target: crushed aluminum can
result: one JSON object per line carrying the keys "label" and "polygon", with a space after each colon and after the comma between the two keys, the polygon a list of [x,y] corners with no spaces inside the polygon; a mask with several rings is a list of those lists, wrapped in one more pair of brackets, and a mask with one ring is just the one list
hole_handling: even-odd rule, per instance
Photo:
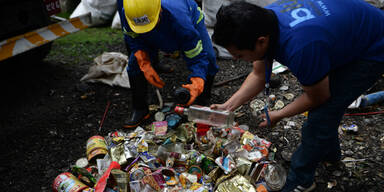
{"label": "crushed aluminum can", "polygon": [[225,181],[222,183],[218,185],[216,192],[229,192],[227,191],[236,192],[245,192],[243,191],[252,192],[256,192],[256,190],[252,184],[251,185],[250,181],[243,176],[241,175],[236,175],[236,176],[230,179]]}
{"label": "crushed aluminum can", "polygon": [[289,88],[289,86],[285,85],[282,86],[278,89],[282,91],[287,91]]}
{"label": "crushed aluminum can", "polygon": [[252,162],[245,158],[241,157],[237,157],[236,160],[236,165],[237,169],[240,174],[245,175],[248,173],[250,168],[252,164]]}
{"label": "crushed aluminum can", "polygon": [[246,177],[250,177],[250,180],[252,184],[256,185],[259,181],[264,173],[266,166],[267,165],[263,163],[259,163],[253,162],[246,175],[248,176]]}
{"label": "crushed aluminum can", "polygon": [[191,174],[196,175],[197,177],[198,182],[203,175],[203,172],[201,168],[200,167],[196,165],[193,165],[188,169],[188,173]]}
{"label": "crushed aluminum can", "polygon": [[145,175],[145,173],[143,169],[144,168],[133,167],[130,172],[129,179],[131,181],[138,181],[142,180]]}
{"label": "crushed aluminum can", "polygon": [[341,127],[341,129],[345,132],[357,133],[358,131],[358,126],[354,124],[350,125],[343,124]]}
{"label": "crushed aluminum can", "polygon": [[229,154],[228,156],[222,157],[220,157],[216,158],[215,163],[223,170],[225,174],[229,174],[235,167],[235,164],[231,156]]}
{"label": "crushed aluminum can", "polygon": [[294,94],[290,93],[285,93],[287,94],[283,94],[283,97],[288,100],[292,100],[295,96]]}
{"label": "crushed aluminum can", "polygon": [[269,187],[271,191],[276,191],[280,190],[284,187],[286,180],[287,174],[285,169],[279,164],[273,163],[268,163],[264,173],[264,178],[268,187]]}
{"label": "crushed aluminum can", "polygon": [[275,110],[277,110],[282,109],[285,105],[283,101],[280,100],[276,101],[276,102],[273,108]]}
{"label": "crushed aluminum can", "polygon": [[262,113],[261,112],[264,108],[265,104],[262,100],[258,99],[254,99],[254,100],[250,102],[250,107],[252,110],[252,115],[257,117],[258,116]]}

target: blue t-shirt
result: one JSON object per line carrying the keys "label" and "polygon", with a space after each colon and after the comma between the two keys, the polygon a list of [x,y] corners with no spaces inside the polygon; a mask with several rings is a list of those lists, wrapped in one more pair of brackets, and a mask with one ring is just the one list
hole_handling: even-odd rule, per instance
{"label": "blue t-shirt", "polygon": [[277,17],[279,22],[279,36],[275,55],[275,59],[288,67],[297,78],[302,85],[312,85],[323,79],[330,71],[357,60],[368,60],[380,62],[384,62],[384,11],[376,8],[361,0],[279,0],[265,8],[273,10]]}

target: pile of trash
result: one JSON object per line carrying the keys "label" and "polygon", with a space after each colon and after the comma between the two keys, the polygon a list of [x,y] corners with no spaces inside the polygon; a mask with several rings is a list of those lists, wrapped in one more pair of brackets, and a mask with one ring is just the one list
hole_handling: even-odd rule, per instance
{"label": "pile of trash", "polygon": [[[284,186],[286,178],[286,171],[282,166],[274,161],[276,149],[272,149],[270,142],[251,133],[247,125],[239,125],[234,121],[232,112],[215,111],[205,107],[192,106],[186,109],[176,107],[174,111],[170,106],[165,106],[155,114],[156,121],[145,127],[138,127],[131,132],[121,131],[110,132],[107,136],[96,135],[89,138],[86,144],[86,157],[79,158],[69,171],[58,175],[53,183],[53,191],[58,192],[70,191],[75,192],[115,192],[164,191],[207,192],[213,191],[222,192],[251,191],[258,192],[275,191],[279,190]],[[188,114],[188,119],[179,113]]]}

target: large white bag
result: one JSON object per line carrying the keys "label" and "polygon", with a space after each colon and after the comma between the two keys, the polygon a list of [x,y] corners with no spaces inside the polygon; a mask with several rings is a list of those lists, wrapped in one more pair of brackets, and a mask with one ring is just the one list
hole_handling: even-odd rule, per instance
{"label": "large white bag", "polygon": [[90,67],[88,73],[81,78],[81,81],[85,81],[94,83],[97,82],[101,82],[107,84],[111,86],[118,86],[126,88],[130,88],[130,84],[126,68],[128,64],[128,56],[118,52],[105,52],[99,56],[94,59],[94,65]]}
{"label": "large white bag", "polygon": [[[202,5],[204,15],[205,23],[206,26],[209,34],[211,36],[213,32],[213,28],[216,22],[216,15],[218,11],[222,5],[227,5],[231,3],[231,0],[203,0]],[[232,57],[226,49],[213,43],[213,46],[219,58],[223,58],[227,59],[228,58],[232,58]],[[245,0],[248,2],[263,7],[272,3],[277,0]]]}
{"label": "large white bag", "polygon": [[116,13],[114,17],[113,18],[111,27],[112,29],[116,28],[117,29],[121,29],[121,22],[120,17],[118,11],[116,11]]}
{"label": "large white bag", "polygon": [[111,21],[117,9],[117,1],[115,0],[82,0],[74,11],[69,18],[73,18],[82,15],[86,13],[91,12],[92,22],[92,26],[95,26],[105,24]]}

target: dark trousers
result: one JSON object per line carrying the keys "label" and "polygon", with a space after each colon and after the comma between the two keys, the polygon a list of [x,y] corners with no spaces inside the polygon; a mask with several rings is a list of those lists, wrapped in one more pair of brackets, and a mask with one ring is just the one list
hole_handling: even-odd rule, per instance
{"label": "dark trousers", "polygon": [[325,103],[309,112],[308,118],[302,128],[302,140],[300,145],[292,156],[290,169],[287,180],[287,185],[293,182],[299,185],[309,186],[314,180],[315,170],[319,162],[326,161],[336,161],[341,159],[340,145],[338,137],[338,127],[347,107],[356,99],[374,84],[384,72],[384,63],[368,61],[358,61],[349,64],[344,67],[332,71],[329,75],[329,79],[331,98]]}

